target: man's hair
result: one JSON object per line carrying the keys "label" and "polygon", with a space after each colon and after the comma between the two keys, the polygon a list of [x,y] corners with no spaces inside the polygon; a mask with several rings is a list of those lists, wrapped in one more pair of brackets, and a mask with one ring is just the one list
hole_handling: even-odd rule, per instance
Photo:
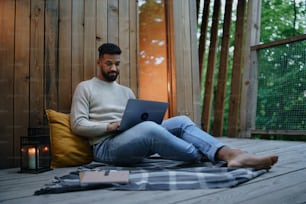
{"label": "man's hair", "polygon": [[99,57],[101,57],[105,54],[116,54],[120,55],[121,54],[121,50],[120,47],[112,43],[105,43],[101,45],[98,49],[99,53]]}

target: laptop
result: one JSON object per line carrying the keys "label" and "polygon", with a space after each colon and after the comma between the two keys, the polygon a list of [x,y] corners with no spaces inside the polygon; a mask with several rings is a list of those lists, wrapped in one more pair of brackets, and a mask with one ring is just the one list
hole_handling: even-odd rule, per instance
{"label": "laptop", "polygon": [[168,103],[166,102],[154,101],[138,99],[129,99],[126,106],[119,128],[116,130],[120,131],[124,131],[144,121],[152,121],[158,123],[156,124],[161,124],[168,107]]}

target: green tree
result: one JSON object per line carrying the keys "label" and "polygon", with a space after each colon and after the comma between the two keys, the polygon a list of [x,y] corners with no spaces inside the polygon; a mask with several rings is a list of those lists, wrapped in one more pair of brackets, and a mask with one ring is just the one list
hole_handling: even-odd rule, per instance
{"label": "green tree", "polygon": [[262,0],[261,21],[261,37],[260,41],[265,43],[290,37],[304,34],[306,30],[306,1],[298,0]]}
{"label": "green tree", "polygon": [[[305,120],[306,111],[306,40],[290,43],[260,50],[259,55],[258,86],[258,99],[257,104],[256,129],[297,130],[305,130],[306,126],[306,118]],[[306,2],[298,1],[262,0],[261,42],[269,42],[304,34],[306,30],[305,12]]]}

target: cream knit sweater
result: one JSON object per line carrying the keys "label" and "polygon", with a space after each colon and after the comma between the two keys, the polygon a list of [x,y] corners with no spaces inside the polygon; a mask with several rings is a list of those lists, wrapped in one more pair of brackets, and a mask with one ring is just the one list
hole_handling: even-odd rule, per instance
{"label": "cream knit sweater", "polygon": [[129,98],[135,98],[134,94],[130,88],[120,85],[116,82],[106,82],[95,77],[89,80],[81,82],[76,88],[72,101],[71,111],[70,115],[71,119],[71,127],[73,132],[78,135],[88,137],[89,141],[91,145],[96,144],[100,142],[105,138],[111,135],[107,130],[107,125],[112,122],[120,121],[124,111],[127,102]]}

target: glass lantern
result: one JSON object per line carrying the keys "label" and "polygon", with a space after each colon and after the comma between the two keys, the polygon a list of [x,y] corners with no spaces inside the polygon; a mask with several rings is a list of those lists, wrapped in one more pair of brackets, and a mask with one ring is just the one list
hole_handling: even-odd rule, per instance
{"label": "glass lantern", "polygon": [[50,170],[50,164],[51,160],[49,136],[28,136],[26,137],[21,137],[20,154],[21,154],[20,171],[21,173],[25,172],[30,173],[39,173],[44,172]]}

